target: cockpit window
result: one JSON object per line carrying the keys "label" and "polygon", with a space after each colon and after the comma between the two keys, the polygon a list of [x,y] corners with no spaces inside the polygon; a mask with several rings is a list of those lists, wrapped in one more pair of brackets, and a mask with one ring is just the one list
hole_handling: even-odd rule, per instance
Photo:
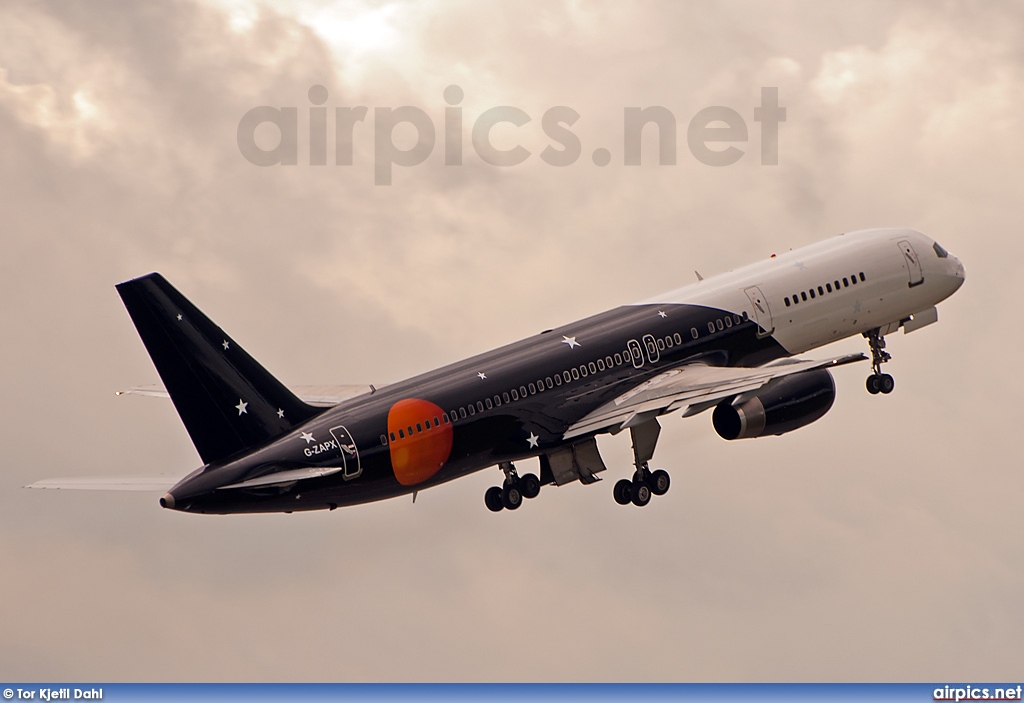
{"label": "cockpit window", "polygon": [[940,258],[948,258],[948,252],[940,245],[937,242],[933,244],[933,248],[936,254]]}

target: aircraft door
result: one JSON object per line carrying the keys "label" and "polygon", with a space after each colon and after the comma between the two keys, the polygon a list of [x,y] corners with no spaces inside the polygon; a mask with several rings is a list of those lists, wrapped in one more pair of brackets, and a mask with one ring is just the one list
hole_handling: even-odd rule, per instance
{"label": "aircraft door", "polygon": [[340,451],[343,465],[343,476],[346,481],[358,477],[361,473],[361,463],[355,443],[350,434],[344,426],[337,426],[330,429],[330,433],[337,443]]}
{"label": "aircraft door", "polygon": [[753,314],[756,322],[761,329],[758,333],[758,338],[762,338],[770,335],[774,332],[774,326],[771,311],[766,299],[758,286],[752,286],[743,290],[750,301],[753,310]]}
{"label": "aircraft door", "polygon": [[898,244],[902,254],[909,273],[909,288],[923,283],[923,274],[920,260],[908,240],[901,240]]}

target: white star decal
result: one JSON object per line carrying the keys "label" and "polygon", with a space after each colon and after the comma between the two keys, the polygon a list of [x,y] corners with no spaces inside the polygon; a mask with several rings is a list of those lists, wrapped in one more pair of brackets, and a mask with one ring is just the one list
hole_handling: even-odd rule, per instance
{"label": "white star decal", "polygon": [[303,432],[299,437],[305,441],[307,445],[311,443],[316,441],[312,434],[309,432]]}
{"label": "white star decal", "polygon": [[480,371],[477,375],[480,380],[485,380],[487,377],[485,373],[481,372]]}
{"label": "white star decal", "polygon": [[576,341],[576,337],[574,335],[573,337],[563,336],[563,343],[567,344],[570,349],[581,346],[581,344]]}
{"label": "white star decal", "polygon": [[176,318],[178,321],[182,321],[183,317],[181,313],[177,314]]}
{"label": "white star decal", "polygon": [[853,311],[856,313],[862,312],[861,311],[862,304],[860,300],[858,300],[854,302]]}
{"label": "white star decal", "polygon": [[222,346],[225,351],[229,349],[229,343],[226,339],[222,342]]}
{"label": "white star decal", "polygon": [[806,266],[802,261],[798,261],[794,263],[794,265],[797,269],[802,271],[806,270]]}
{"label": "white star decal", "polygon": [[284,410],[279,408],[277,411],[277,416],[282,419],[284,418]]}
{"label": "white star decal", "polygon": [[243,414],[247,414],[247,407],[248,403],[240,399],[238,405],[234,406],[238,411],[239,417]]}
{"label": "white star decal", "polygon": [[532,432],[531,433],[527,440],[529,447],[534,448],[538,448],[539,437]]}
{"label": "white star decal", "polygon": [[662,319],[667,318],[667,314],[663,311],[659,310],[658,313],[659,317],[664,318]]}

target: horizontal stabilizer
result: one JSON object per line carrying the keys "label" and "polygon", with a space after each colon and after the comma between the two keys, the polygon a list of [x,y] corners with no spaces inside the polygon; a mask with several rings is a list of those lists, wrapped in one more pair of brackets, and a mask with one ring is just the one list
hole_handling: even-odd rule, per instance
{"label": "horizontal stabilizer", "polygon": [[218,487],[218,490],[262,487],[293,483],[299,480],[328,476],[340,472],[345,467],[309,467],[282,471],[261,476],[238,483]]}
{"label": "horizontal stabilizer", "polygon": [[166,492],[180,480],[181,476],[171,475],[151,475],[147,476],[117,476],[79,477],[47,479],[36,482],[23,487],[35,489],[90,490],[105,491],[143,491]]}
{"label": "horizontal stabilizer", "polygon": [[[350,384],[352,385],[321,384],[319,385],[296,385],[290,387],[291,391],[302,401],[311,406],[318,407],[332,407],[347,399],[361,395],[374,392],[375,388],[370,385]],[[135,395],[148,397],[171,398],[165,387],[155,384],[150,384],[131,387],[120,391],[116,391],[116,395]]]}

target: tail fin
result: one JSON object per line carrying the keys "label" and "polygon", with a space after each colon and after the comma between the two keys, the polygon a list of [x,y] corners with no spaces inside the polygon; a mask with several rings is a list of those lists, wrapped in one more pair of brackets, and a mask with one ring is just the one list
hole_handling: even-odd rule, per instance
{"label": "tail fin", "polygon": [[321,411],[301,401],[248,354],[157,272],[116,285],[118,292],[133,321],[182,421],[203,461],[208,464],[250,447],[265,443]]}

